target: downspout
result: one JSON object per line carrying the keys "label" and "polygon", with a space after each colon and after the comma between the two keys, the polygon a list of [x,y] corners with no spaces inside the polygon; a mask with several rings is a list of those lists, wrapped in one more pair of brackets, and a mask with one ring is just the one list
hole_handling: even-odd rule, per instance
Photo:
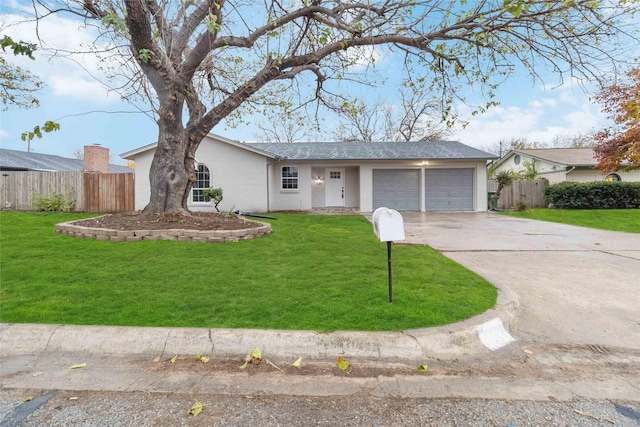
{"label": "downspout", "polygon": [[267,212],[270,212],[270,190],[269,192],[270,187],[269,172],[269,167],[270,165],[267,159],[266,172],[266,187],[267,207]]}

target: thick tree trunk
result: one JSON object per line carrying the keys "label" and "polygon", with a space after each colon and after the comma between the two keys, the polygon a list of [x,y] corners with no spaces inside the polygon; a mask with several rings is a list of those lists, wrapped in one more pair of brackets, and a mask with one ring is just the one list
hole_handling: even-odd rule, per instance
{"label": "thick tree trunk", "polygon": [[167,213],[178,214],[184,214],[188,213],[187,203],[192,184],[195,179],[195,162],[193,154],[195,147],[190,148],[189,140],[186,133],[182,127],[169,128],[160,124],[159,128],[158,145],[151,166],[149,176],[151,190],[150,201],[143,212],[150,214],[163,214]]}

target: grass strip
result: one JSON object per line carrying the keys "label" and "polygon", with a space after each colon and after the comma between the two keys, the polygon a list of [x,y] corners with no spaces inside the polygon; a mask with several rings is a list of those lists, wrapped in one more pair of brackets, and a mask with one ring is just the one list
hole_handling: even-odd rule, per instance
{"label": "grass strip", "polygon": [[514,217],[546,221],[566,224],[605,230],[626,232],[631,233],[640,233],[640,209],[607,209],[591,210],[532,208],[522,212],[506,211],[500,212],[501,214]]}

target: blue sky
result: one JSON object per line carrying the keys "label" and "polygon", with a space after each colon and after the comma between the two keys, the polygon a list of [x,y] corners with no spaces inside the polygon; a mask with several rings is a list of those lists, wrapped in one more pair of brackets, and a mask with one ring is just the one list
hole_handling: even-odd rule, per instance
{"label": "blue sky", "polygon": [[[72,157],[73,152],[89,144],[99,144],[110,149],[114,163],[121,163],[119,154],[153,142],[157,139],[157,128],[152,119],[121,100],[118,95],[110,91],[75,63],[66,59],[49,59],[36,51],[36,61],[4,53],[7,60],[29,69],[40,77],[47,87],[38,94],[42,106],[29,110],[12,109],[0,113],[0,144],[3,148],[27,151],[27,143],[20,140],[21,133],[50,120],[60,122],[61,130],[32,141],[32,151]],[[571,81],[552,89],[559,84],[557,77],[550,74],[544,75],[545,83],[533,82],[525,72],[504,82],[497,92],[498,106],[481,115],[472,116],[469,107],[458,106],[461,117],[469,122],[466,128],[455,128],[450,138],[475,147],[485,147],[496,144],[500,139],[508,141],[514,138],[525,138],[530,141],[550,142],[553,138],[587,133],[604,127],[608,122],[597,105],[590,101],[583,88]],[[71,51],[94,40],[90,33],[78,30],[78,22],[59,16],[54,16],[41,23],[39,31],[43,40],[52,46],[61,46]],[[2,35],[9,35],[18,40],[36,42],[33,25],[5,26],[16,17],[11,15],[23,7],[25,2],[3,1],[1,18],[3,26]],[[218,125],[212,132],[237,140],[252,141],[259,139],[259,131],[254,124],[230,128]],[[75,58],[95,75],[100,75],[99,63],[90,55]],[[394,103],[394,87],[374,91],[380,97]],[[482,98],[469,87],[469,101],[482,103]],[[381,70],[385,68],[383,63],[378,65]]]}

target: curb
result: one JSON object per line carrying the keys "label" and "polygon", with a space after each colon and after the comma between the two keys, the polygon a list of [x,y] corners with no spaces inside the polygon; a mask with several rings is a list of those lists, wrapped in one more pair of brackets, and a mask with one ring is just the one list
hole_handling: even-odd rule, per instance
{"label": "curb", "polygon": [[478,327],[492,319],[498,318],[509,328],[520,308],[516,294],[500,288],[496,307],[482,314],[455,324],[438,327],[392,332],[377,332],[343,331],[324,333],[308,331],[233,329],[182,328],[56,325],[0,323],[0,345],[2,356],[35,355],[47,353],[80,353],[106,356],[157,357],[170,357],[176,354],[199,354],[222,359],[243,357],[257,346],[270,358],[291,359],[302,357],[310,361],[324,361],[343,356],[374,363],[410,363],[421,362],[428,358],[454,358],[458,356],[490,352],[479,340]]}

